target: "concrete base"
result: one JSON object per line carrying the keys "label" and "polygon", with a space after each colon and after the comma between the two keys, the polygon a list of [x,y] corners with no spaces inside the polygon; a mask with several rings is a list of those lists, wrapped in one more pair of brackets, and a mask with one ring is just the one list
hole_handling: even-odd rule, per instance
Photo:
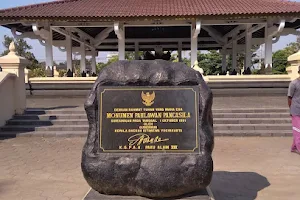
{"label": "concrete base", "polygon": [[[128,196],[110,195],[105,195],[101,194],[96,191],[92,189],[89,190],[89,191],[83,199],[84,200],[149,200],[149,198],[142,197],[136,196]],[[174,198],[170,198],[158,199],[161,200],[210,200],[214,199],[210,197],[207,190],[203,190],[196,192],[192,193],[182,196]]]}

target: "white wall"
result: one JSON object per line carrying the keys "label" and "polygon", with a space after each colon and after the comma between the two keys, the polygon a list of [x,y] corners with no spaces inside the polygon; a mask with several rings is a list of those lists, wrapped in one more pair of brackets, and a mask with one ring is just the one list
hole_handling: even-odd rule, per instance
{"label": "white wall", "polygon": [[12,118],[12,117],[15,113],[14,92],[14,84],[16,76],[12,74],[4,72],[0,72],[0,126],[1,126],[5,125],[6,121]]}

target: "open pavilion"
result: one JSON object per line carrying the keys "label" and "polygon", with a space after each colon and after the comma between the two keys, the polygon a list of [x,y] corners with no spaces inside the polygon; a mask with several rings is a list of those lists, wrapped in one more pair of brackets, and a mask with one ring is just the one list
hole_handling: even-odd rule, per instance
{"label": "open pavilion", "polygon": [[281,35],[298,34],[297,30],[300,26],[300,3],[283,0],[113,0],[60,0],[51,2],[0,10],[0,25],[10,29],[15,38],[24,38],[37,39],[45,48],[46,66],[53,66],[53,46],[58,47],[61,51],[66,52],[67,68],[72,71],[72,53],[81,54],[81,71],[86,71],[86,63],[85,59],[87,55],[92,56],[92,73],[96,71],[96,57],[99,53],[109,51],[118,51],[119,60],[125,60],[125,51],[134,51],[137,60],[139,51],[178,51],[179,62],[182,60],[182,51],[191,50],[191,64],[194,65],[197,60],[197,50],[219,50],[222,54],[222,70],[226,71],[227,62],[226,55],[232,54],[232,69],[237,69],[237,53],[245,53],[245,59],[244,70],[251,66],[252,49],[258,48],[261,44],[265,44],[265,63],[266,67],[272,67],[272,44],[278,41]]}

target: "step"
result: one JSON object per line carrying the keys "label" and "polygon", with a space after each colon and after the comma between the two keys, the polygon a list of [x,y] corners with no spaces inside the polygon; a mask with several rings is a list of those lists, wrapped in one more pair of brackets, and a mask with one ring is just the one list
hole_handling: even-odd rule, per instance
{"label": "step", "polygon": [[48,107],[29,107],[25,109],[27,110],[75,110],[73,109],[78,110],[84,110],[84,103],[81,104],[83,105],[76,105],[68,106],[64,106]]}
{"label": "step", "polygon": [[219,118],[286,118],[290,117],[290,114],[288,113],[215,113],[217,114],[213,114],[214,119]]}
{"label": "step", "polygon": [[29,131],[27,132],[15,131],[1,132],[0,130],[0,138],[5,138],[24,137],[87,137],[88,132],[86,131],[71,131],[73,132],[67,131],[58,131],[60,132],[52,131]]}
{"label": "step", "polygon": [[279,130],[292,131],[292,125],[290,124],[225,124],[227,125],[219,124],[214,124],[214,130],[221,130],[225,131],[226,130],[230,131],[233,130],[254,130]]}
{"label": "step", "polygon": [[60,114],[84,114],[86,113],[85,110],[80,109],[64,110],[35,110],[29,109],[31,110],[25,110],[24,114],[30,114],[30,115],[34,114],[38,115],[49,114],[55,115]]}
{"label": "step", "polygon": [[81,125],[63,126],[56,125],[44,126],[25,125],[8,125],[0,128],[0,132],[17,131],[38,131],[75,131],[73,132],[80,131],[88,131],[88,125]]}
{"label": "step", "polygon": [[225,130],[215,130],[214,132],[214,136],[226,136],[239,137],[237,136],[244,137],[252,136],[269,137],[288,137],[292,136],[292,130],[229,130],[231,131]]}
{"label": "step", "polygon": [[87,119],[68,119],[50,120],[26,120],[12,119],[7,122],[7,125],[41,125],[45,126],[58,125],[88,125],[88,123]]}
{"label": "step", "polygon": [[284,124],[291,123],[291,119],[289,118],[216,118],[212,121],[214,121],[214,124],[251,124]]}
{"label": "step", "polygon": [[289,113],[289,109],[287,108],[260,108],[262,109],[254,108],[245,108],[241,109],[213,109],[212,112],[215,113]]}
{"label": "step", "polygon": [[87,119],[87,118],[86,114],[59,114],[55,115],[51,114],[40,115],[34,114],[26,114],[22,115],[14,115],[13,119],[20,120],[51,120],[60,119]]}

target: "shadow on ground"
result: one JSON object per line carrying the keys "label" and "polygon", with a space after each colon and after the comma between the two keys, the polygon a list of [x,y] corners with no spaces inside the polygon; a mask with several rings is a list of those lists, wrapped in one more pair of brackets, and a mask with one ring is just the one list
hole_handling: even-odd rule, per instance
{"label": "shadow on ground", "polygon": [[[213,179],[210,185],[210,187],[215,198],[215,200],[252,200],[256,199],[258,192],[271,185],[270,184],[266,177],[254,172],[235,172],[219,171],[215,171],[213,175]],[[110,200],[143,200],[150,199],[142,197],[134,196],[129,196],[107,195],[103,195],[91,190],[86,197],[85,200],[93,200],[97,199]],[[155,199],[158,200],[191,200],[196,200],[207,199],[206,192],[202,191],[188,194],[178,197],[173,198]]]}
{"label": "shadow on ground", "polygon": [[267,178],[257,173],[253,172],[235,172],[219,171],[215,171],[213,175],[213,179],[210,186],[216,200],[252,200],[256,199],[258,192],[266,187],[271,186]]}
{"label": "shadow on ground", "polygon": [[1,193],[2,193],[14,187],[16,183],[16,181],[8,180],[0,180],[0,196],[1,198]]}

